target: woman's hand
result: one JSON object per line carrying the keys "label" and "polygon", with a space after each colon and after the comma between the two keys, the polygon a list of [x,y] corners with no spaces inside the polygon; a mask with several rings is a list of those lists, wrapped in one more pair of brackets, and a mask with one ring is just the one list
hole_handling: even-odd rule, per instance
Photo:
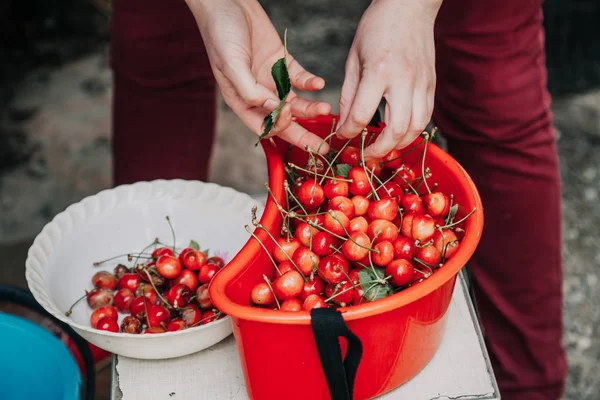
{"label": "woman's hand", "polygon": [[374,0],[361,18],[346,64],[346,74],[340,98],[340,122],[337,135],[344,138],[355,137],[367,126],[375,113],[382,98],[386,98],[385,119],[386,126],[382,133],[365,151],[365,157],[382,157],[394,148],[401,149],[410,144],[426,127],[432,115],[435,86],[435,57],[433,27],[442,0]]}
{"label": "woman's hand", "polygon": [[[284,56],[284,48],[281,40],[264,10],[256,0],[185,0],[194,15],[207,50],[213,72],[225,102],[239,116],[246,126],[258,135],[262,134],[264,117],[279,105],[275,84],[271,75],[271,67],[276,61]],[[292,121],[292,116],[301,117],[313,117],[330,113],[331,107],[328,103],[307,101],[291,91],[275,125],[268,136],[276,135],[292,144],[303,148],[307,146],[314,150],[321,146],[321,152],[327,152],[328,146],[319,137]],[[324,80],[306,71],[291,55],[287,54],[288,67],[292,88],[312,92],[322,89],[325,84]]]}

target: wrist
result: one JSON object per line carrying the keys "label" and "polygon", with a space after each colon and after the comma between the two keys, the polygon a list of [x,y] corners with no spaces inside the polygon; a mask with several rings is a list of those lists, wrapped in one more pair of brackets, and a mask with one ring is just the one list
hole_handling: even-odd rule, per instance
{"label": "wrist", "polygon": [[409,9],[421,12],[431,16],[435,18],[442,4],[443,0],[372,0],[371,5],[379,4],[383,4],[403,10]]}

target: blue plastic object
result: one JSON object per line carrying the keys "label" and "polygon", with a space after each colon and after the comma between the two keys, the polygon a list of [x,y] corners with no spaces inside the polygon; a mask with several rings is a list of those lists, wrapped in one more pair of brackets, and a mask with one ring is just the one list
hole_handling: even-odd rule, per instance
{"label": "blue plastic object", "polygon": [[43,399],[48,400],[70,400],[81,399],[83,386],[81,373],[74,358],[66,346],[49,331],[25,319],[13,315],[0,312],[0,399],[5,400]]}

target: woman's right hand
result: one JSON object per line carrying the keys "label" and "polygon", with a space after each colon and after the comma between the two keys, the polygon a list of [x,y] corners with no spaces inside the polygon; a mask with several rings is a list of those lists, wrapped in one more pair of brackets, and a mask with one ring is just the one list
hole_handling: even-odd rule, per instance
{"label": "woman's right hand", "polygon": [[[271,66],[284,55],[284,46],[271,21],[257,0],[186,0],[196,20],[208,54],[213,72],[225,102],[240,118],[246,126],[258,135],[262,134],[264,117],[275,109],[279,103],[275,83],[271,75]],[[292,121],[292,117],[313,117],[330,113],[332,106],[323,102],[314,102],[301,98],[291,91],[275,125],[268,137],[276,135],[290,143],[302,148],[308,147],[314,150],[319,149],[323,153],[328,150],[327,144],[319,137]],[[288,53],[287,62],[292,88],[313,92],[322,89],[325,84],[323,79],[308,72]]]}

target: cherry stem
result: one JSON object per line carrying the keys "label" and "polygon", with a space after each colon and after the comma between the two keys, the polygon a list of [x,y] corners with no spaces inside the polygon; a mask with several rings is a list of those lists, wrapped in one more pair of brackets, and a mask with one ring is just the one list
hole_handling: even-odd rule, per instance
{"label": "cherry stem", "polygon": [[341,178],[334,176],[330,176],[322,174],[318,174],[318,173],[307,170],[292,163],[288,163],[288,164],[291,168],[313,174],[317,176],[321,177],[321,182],[325,179],[329,179],[338,181],[351,182],[353,181],[351,179]]}
{"label": "cherry stem", "polygon": [[[372,175],[371,177],[379,182],[380,186],[377,188],[383,188],[386,192],[388,196],[391,196],[391,194],[389,190],[385,185],[374,173],[374,168],[373,168],[371,173]],[[377,194],[377,190],[375,190],[375,194]],[[378,198],[377,198],[378,200],[380,199]]]}
{"label": "cherry stem", "polygon": [[[377,274],[373,264],[371,253],[369,251],[368,256],[370,267],[372,270],[375,276],[377,276]],[[378,232],[373,238],[370,246],[374,246],[373,245],[377,237],[379,236],[380,232]]]}
{"label": "cherry stem", "polygon": [[156,287],[149,272],[146,268],[143,268],[143,270],[146,274],[148,278],[149,282],[158,296],[161,300],[162,301],[170,307],[173,307],[168,301],[164,299],[160,292]]}
{"label": "cherry stem", "polygon": [[281,275],[281,273],[279,269],[277,264],[264,244],[251,230],[249,226],[250,225],[245,225],[245,227],[246,231],[252,235],[252,237],[256,239],[263,249],[268,256],[278,274]]}
{"label": "cherry stem", "polygon": [[[288,214],[284,212],[282,207],[279,203],[274,194],[267,183],[265,183],[265,187],[267,190],[269,195],[271,196],[275,203],[282,217],[284,226],[285,226],[285,230],[287,231],[288,239],[290,238],[290,233],[289,218]],[[255,216],[256,212],[253,207],[253,223],[254,225]],[[286,198],[287,200],[287,195]]]}
{"label": "cherry stem", "polygon": [[[449,224],[451,223],[453,218],[450,212],[449,212],[445,220],[445,224]],[[452,193],[450,196],[450,201],[449,210],[452,209],[453,206],[454,196]]]}
{"label": "cherry stem", "polygon": [[307,211],[293,193],[293,191],[291,190],[287,181],[284,181],[284,187],[289,196],[296,202],[305,215],[309,215]]}
{"label": "cherry stem", "polygon": [[468,218],[476,211],[476,207],[474,207],[466,216],[457,221],[450,224],[447,224],[441,227],[442,229],[446,229],[459,224],[464,221]]}
{"label": "cherry stem", "polygon": [[200,324],[204,321],[214,318],[214,320],[217,320],[224,314],[220,311],[216,312],[218,313],[214,313],[214,315],[204,318],[191,325],[190,324],[190,328],[194,327]]}
{"label": "cherry stem", "polygon": [[169,225],[173,238],[173,252],[176,256],[176,239],[175,232],[174,230],[169,216],[166,216],[167,221]]}
{"label": "cherry stem", "polygon": [[368,179],[369,175],[366,168],[366,164],[364,158],[364,152],[365,138],[367,134],[367,130],[365,128],[361,133],[361,160],[363,168],[364,171],[366,175],[373,194],[376,199],[379,200],[379,197],[376,192],[371,179]]}
{"label": "cherry stem", "polygon": [[400,175],[398,175],[409,187],[413,192],[415,194],[418,196],[420,196],[420,194],[411,184],[411,183],[402,176]]}
{"label": "cherry stem", "polygon": [[430,274],[429,276],[431,276],[432,273],[433,275],[433,270],[435,267],[430,265],[427,263],[423,261],[416,257],[412,258],[418,263],[424,266],[428,269]]}
{"label": "cherry stem", "polygon": [[[426,273],[417,268],[413,268],[414,271],[420,273],[425,279],[429,278],[432,274],[432,273],[431,269],[428,273]],[[430,268],[428,265],[427,268]],[[424,278],[419,278],[422,279]]]}
{"label": "cherry stem", "polygon": [[88,291],[86,290],[84,295],[75,301],[71,306],[65,313],[65,317],[66,315],[67,317],[71,315],[74,307],[77,304],[82,300],[88,295]]}
{"label": "cherry stem", "polygon": [[428,193],[431,194],[431,191],[429,187],[427,182],[427,178],[425,168],[425,162],[427,150],[428,145],[431,137],[429,133],[425,131],[424,130],[423,134],[425,141],[424,148],[421,165],[422,175],[425,186]]}
{"label": "cherry stem", "polygon": [[[143,253],[148,249],[153,246],[159,243],[159,240],[157,236],[152,243],[148,245],[143,249],[141,253]],[[139,256],[138,256],[133,264],[133,268],[134,267],[136,266],[138,261],[139,261]]]}
{"label": "cherry stem", "polygon": [[261,223],[256,226],[264,231],[265,231],[275,244],[283,253],[290,262],[293,265],[303,278],[305,282],[309,282],[307,278],[300,269],[297,265],[273,236]]}
{"label": "cherry stem", "polygon": [[336,266],[334,269],[334,270],[338,270],[344,274],[348,280],[348,281],[356,290],[356,286],[352,280],[347,272],[342,268]]}
{"label": "cherry stem", "polygon": [[446,255],[448,247],[452,245],[452,246],[456,246],[459,242],[458,240],[454,240],[456,241],[451,241],[445,244],[445,246],[443,243],[442,265],[446,260]]}
{"label": "cherry stem", "polygon": [[[147,326],[150,327],[149,318],[149,316],[147,304],[147,299],[144,295],[143,297],[143,301],[145,312],[145,317]],[[150,277],[149,278],[150,280]],[[143,289],[142,290],[143,292]]]}
{"label": "cherry stem", "polygon": [[[327,175],[329,171],[333,169],[333,166],[335,162],[343,150],[350,144],[351,140],[350,138],[349,140],[347,140],[340,150],[337,151],[335,155],[332,159],[330,163],[328,163],[328,168],[325,172],[325,175]],[[324,178],[323,177],[320,183],[322,184]],[[333,171],[332,172],[335,176],[335,171]]]}
{"label": "cherry stem", "polygon": [[323,144],[324,143],[329,140],[334,136],[336,132],[334,130],[335,125],[336,121],[334,117],[332,120],[332,124],[330,129],[330,133],[324,138],[318,147],[316,152],[319,154]]}
{"label": "cherry stem", "polygon": [[329,213],[342,227],[348,237],[346,238],[341,238],[344,240],[348,239],[350,240],[358,246],[365,249],[369,250],[371,252],[375,252],[379,255],[379,250],[376,250],[370,247],[367,247],[360,244],[353,239],[350,234],[346,228],[340,221],[333,211],[336,211],[334,210],[330,210]]}
{"label": "cherry stem", "polygon": [[101,261],[95,262],[92,265],[96,267],[109,261],[110,261],[123,257],[127,257],[129,262],[131,262],[133,258],[136,254],[139,258],[141,254],[142,256],[140,257],[147,258],[152,258],[150,253],[126,253],[128,254],[123,254],[115,256],[112,257]]}
{"label": "cherry stem", "polygon": [[276,295],[272,287],[271,283],[269,279],[266,275],[263,274],[263,278],[271,291],[273,295],[278,308],[279,309],[281,308],[280,304]]}

